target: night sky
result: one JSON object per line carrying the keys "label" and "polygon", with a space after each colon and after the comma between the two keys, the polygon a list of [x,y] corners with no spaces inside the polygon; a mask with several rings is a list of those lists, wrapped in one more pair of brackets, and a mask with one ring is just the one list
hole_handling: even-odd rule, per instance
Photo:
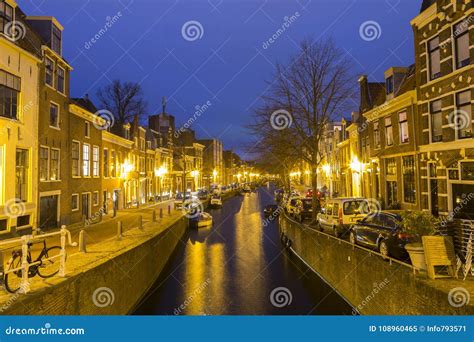
{"label": "night sky", "polygon": [[[251,140],[243,126],[251,120],[252,107],[259,105],[259,97],[267,88],[266,80],[271,80],[275,61],[283,62],[297,51],[297,43],[306,37],[330,36],[353,60],[355,73],[368,75],[371,81],[383,81],[383,72],[391,66],[405,66],[413,63],[413,37],[410,21],[419,11],[421,0],[252,0],[180,0],[18,0],[19,5],[29,15],[55,16],[65,28],[63,38],[63,54],[73,67],[71,96],[78,97],[88,93],[94,100],[97,89],[114,79],[141,82],[150,114],[161,112],[161,97],[169,97],[167,112],[175,115],[179,126],[193,115],[196,106],[201,106],[209,101],[211,105],[193,125],[199,138],[217,137],[223,140],[226,150],[231,148],[243,154],[243,146]],[[359,32],[361,24],[368,21],[376,21],[380,28],[377,40],[363,40]],[[187,36],[190,41],[183,38],[182,27],[187,21],[198,21],[203,29],[198,38]],[[263,45],[291,16],[296,17],[284,33],[265,49]],[[117,19],[94,44],[91,40],[115,15]],[[353,86],[358,87],[356,78]]]}

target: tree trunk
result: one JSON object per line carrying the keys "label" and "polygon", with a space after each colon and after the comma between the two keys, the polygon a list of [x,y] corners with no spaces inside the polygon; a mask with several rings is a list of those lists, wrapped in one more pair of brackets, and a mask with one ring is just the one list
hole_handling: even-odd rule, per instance
{"label": "tree trunk", "polygon": [[317,182],[317,165],[313,165],[312,168],[311,181],[312,179],[312,208],[313,210],[312,217],[314,223],[316,220],[317,214],[319,210],[319,200],[317,194],[318,185]]}

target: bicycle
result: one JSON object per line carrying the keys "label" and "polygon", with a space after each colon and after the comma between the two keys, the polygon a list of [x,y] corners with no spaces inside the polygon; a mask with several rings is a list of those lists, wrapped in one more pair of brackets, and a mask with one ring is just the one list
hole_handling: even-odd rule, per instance
{"label": "bicycle", "polygon": [[[37,275],[43,278],[49,278],[55,275],[59,272],[61,247],[55,246],[47,248],[45,239],[43,241],[43,247],[37,258],[33,261],[31,250],[32,242],[28,242],[28,249],[27,260],[29,265],[28,272],[28,278],[34,277]],[[12,255],[7,265],[7,269],[4,274],[4,286],[7,291],[11,293],[17,292],[21,286],[23,270],[22,268],[22,260],[23,254],[21,249],[12,251]],[[14,270],[11,272],[7,271]]]}

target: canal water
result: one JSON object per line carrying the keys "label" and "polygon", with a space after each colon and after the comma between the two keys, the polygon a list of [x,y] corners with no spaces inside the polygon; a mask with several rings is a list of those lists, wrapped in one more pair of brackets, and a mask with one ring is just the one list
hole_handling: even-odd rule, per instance
{"label": "canal water", "polygon": [[265,205],[273,203],[273,187],[263,187],[253,193],[235,197],[226,201],[221,209],[209,210],[213,217],[214,223],[212,228],[189,231],[186,243],[179,246],[160,277],[133,313],[139,315],[309,315],[350,315],[353,309],[330,287],[293,254],[281,247],[277,221],[264,226],[263,209]]}

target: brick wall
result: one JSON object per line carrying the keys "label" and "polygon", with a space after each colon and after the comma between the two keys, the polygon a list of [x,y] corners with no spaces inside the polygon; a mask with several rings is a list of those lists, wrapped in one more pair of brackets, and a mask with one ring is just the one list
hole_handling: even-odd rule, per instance
{"label": "brick wall", "polygon": [[452,307],[448,301],[448,293],[429,285],[436,281],[438,286],[443,282],[444,287],[449,289],[456,286],[449,286],[449,280],[434,280],[423,279],[419,276],[414,276],[410,268],[396,263],[391,264],[378,256],[358,248],[354,248],[349,244],[313,230],[306,229],[282,217],[280,221],[281,231],[292,240],[292,247],[300,257],[304,259],[310,266],[354,307],[362,314],[367,315],[465,315],[474,313],[474,303],[458,308]]}

